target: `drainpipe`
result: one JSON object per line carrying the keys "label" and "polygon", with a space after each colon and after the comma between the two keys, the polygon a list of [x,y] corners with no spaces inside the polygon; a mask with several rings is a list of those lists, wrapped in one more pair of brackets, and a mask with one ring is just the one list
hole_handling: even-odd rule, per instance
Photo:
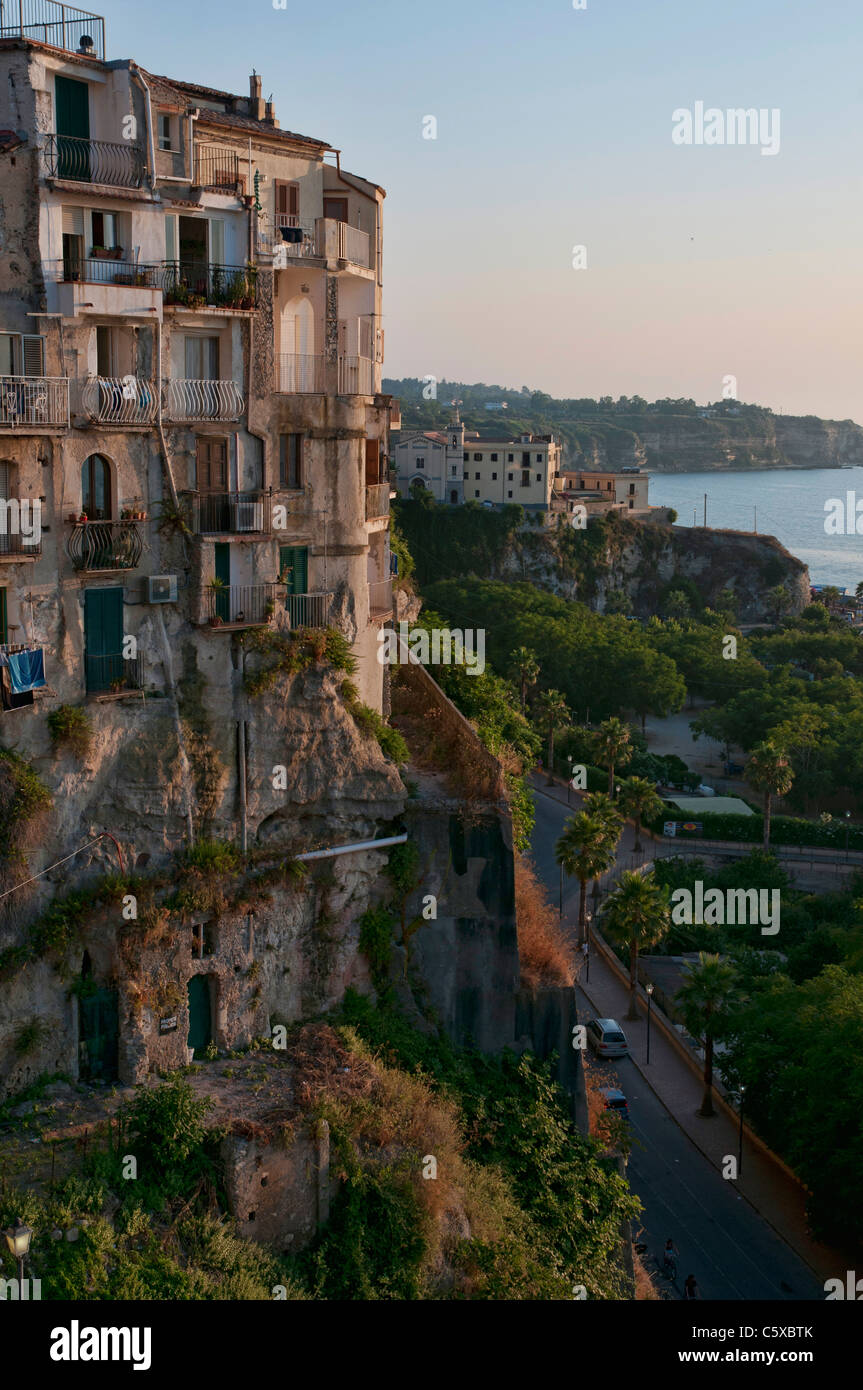
{"label": "drainpipe", "polygon": [[166,477],[172,501],[175,508],[180,506],[163,424],[162,413],[162,321],[157,320],[155,325],[157,357],[156,368],[157,366],[155,387],[157,394],[157,406],[156,427],[160,442]]}
{"label": "drainpipe", "polygon": [[239,782],[241,802],[241,853],[245,857],[247,850],[247,797],[246,774],[246,725],[245,720],[241,718],[238,722],[238,750]]}
{"label": "drainpipe", "polygon": [[349,853],[380,849],[407,842],[409,836],[405,833],[400,835],[381,839],[371,840],[333,847],[328,849],[312,851],[297,855],[296,859],[303,862],[334,857]]}
{"label": "drainpipe", "polygon": [[140,70],[135,63],[130,63],[130,72],[136,79],[144,92],[147,132],[148,158],[149,163],[148,176],[151,191],[155,191],[156,173],[155,148],[153,126],[151,96],[149,87]]}

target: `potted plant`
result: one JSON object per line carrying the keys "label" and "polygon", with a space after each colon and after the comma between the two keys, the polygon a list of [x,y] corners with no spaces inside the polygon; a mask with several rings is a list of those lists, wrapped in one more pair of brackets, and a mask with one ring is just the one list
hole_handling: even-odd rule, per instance
{"label": "potted plant", "polygon": [[129,521],[131,518],[131,511],[127,508],[123,508],[121,511],[121,521]]}
{"label": "potted plant", "polygon": [[86,523],[88,520],[86,513],[82,512],[78,517],[78,522],[81,524]]}
{"label": "potted plant", "polygon": [[275,602],[271,599],[266,602],[264,610],[264,615],[268,622],[274,616],[275,610]]}

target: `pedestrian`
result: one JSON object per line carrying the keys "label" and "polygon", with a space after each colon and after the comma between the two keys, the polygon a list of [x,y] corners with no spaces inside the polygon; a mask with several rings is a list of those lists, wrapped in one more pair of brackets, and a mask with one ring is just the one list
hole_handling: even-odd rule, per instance
{"label": "pedestrian", "polygon": [[684,1298],[687,1300],[693,1300],[700,1299],[701,1295],[696,1281],[694,1275],[690,1274],[686,1278],[684,1286]]}

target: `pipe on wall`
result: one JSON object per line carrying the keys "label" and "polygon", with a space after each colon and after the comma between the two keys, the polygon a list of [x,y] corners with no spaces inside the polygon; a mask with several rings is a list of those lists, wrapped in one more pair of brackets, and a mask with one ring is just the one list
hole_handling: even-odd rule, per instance
{"label": "pipe on wall", "polygon": [[380,849],[407,842],[408,837],[407,832],[400,835],[376,840],[372,840],[303,853],[296,856],[297,861],[309,861],[334,857],[349,853]]}

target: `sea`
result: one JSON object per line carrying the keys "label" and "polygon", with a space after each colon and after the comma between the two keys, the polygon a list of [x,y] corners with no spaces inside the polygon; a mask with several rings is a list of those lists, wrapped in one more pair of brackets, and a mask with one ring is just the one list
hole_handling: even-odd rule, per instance
{"label": "sea", "polygon": [[[673,507],[678,513],[677,525],[703,526],[705,493],[707,497],[707,526],[773,535],[809,568],[811,583],[853,590],[863,578],[863,467],[793,470],[784,469],[650,474],[650,504]],[[828,534],[824,524],[832,509],[825,506],[833,499],[842,500],[846,534]],[[856,535],[853,508],[859,499],[861,533]]]}

